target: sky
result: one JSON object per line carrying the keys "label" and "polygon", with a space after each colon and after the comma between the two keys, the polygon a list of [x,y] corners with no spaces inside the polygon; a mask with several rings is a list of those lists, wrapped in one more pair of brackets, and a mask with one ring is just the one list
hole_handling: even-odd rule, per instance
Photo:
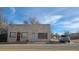
{"label": "sky", "polygon": [[30,21],[29,20],[29,18],[32,17],[36,17],[36,21],[37,20],[42,24],[50,24],[51,28],[51,31],[54,33],[59,33],[60,34],[66,31],[72,32],[76,32],[79,31],[79,8],[77,7],[6,7],[8,8],[4,8],[4,10],[0,12],[3,12],[5,16],[6,17],[8,22],[12,22],[11,21],[17,24],[22,24],[24,20]]}

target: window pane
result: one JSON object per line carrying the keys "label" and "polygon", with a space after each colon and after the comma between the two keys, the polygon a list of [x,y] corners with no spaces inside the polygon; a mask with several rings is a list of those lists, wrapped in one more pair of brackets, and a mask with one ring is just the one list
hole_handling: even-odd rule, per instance
{"label": "window pane", "polygon": [[38,33],[38,39],[48,39],[48,38],[47,35],[48,37],[47,33]]}
{"label": "window pane", "polygon": [[15,38],[16,36],[16,32],[10,32],[10,37]]}

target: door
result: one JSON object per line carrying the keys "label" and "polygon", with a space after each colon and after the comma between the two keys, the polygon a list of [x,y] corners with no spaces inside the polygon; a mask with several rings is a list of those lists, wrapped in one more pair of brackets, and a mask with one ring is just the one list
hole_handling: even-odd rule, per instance
{"label": "door", "polygon": [[37,41],[37,38],[36,33],[32,33],[32,40],[33,42]]}
{"label": "door", "polygon": [[21,41],[20,40],[21,33],[19,32],[17,32],[17,41]]}

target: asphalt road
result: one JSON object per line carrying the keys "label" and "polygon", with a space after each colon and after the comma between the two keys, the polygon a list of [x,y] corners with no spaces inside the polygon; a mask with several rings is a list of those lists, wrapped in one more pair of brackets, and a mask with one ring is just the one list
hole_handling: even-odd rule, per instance
{"label": "asphalt road", "polygon": [[0,44],[0,51],[79,51],[79,43],[72,43],[70,44]]}

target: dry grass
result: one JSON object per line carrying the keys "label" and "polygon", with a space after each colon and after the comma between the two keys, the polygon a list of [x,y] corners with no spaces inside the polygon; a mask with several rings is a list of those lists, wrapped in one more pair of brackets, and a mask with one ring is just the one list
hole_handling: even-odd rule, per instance
{"label": "dry grass", "polygon": [[78,51],[79,49],[79,44],[0,44],[0,50],[3,51]]}
{"label": "dry grass", "polygon": [[75,40],[70,40],[76,43],[79,43],[79,39],[73,39]]}

